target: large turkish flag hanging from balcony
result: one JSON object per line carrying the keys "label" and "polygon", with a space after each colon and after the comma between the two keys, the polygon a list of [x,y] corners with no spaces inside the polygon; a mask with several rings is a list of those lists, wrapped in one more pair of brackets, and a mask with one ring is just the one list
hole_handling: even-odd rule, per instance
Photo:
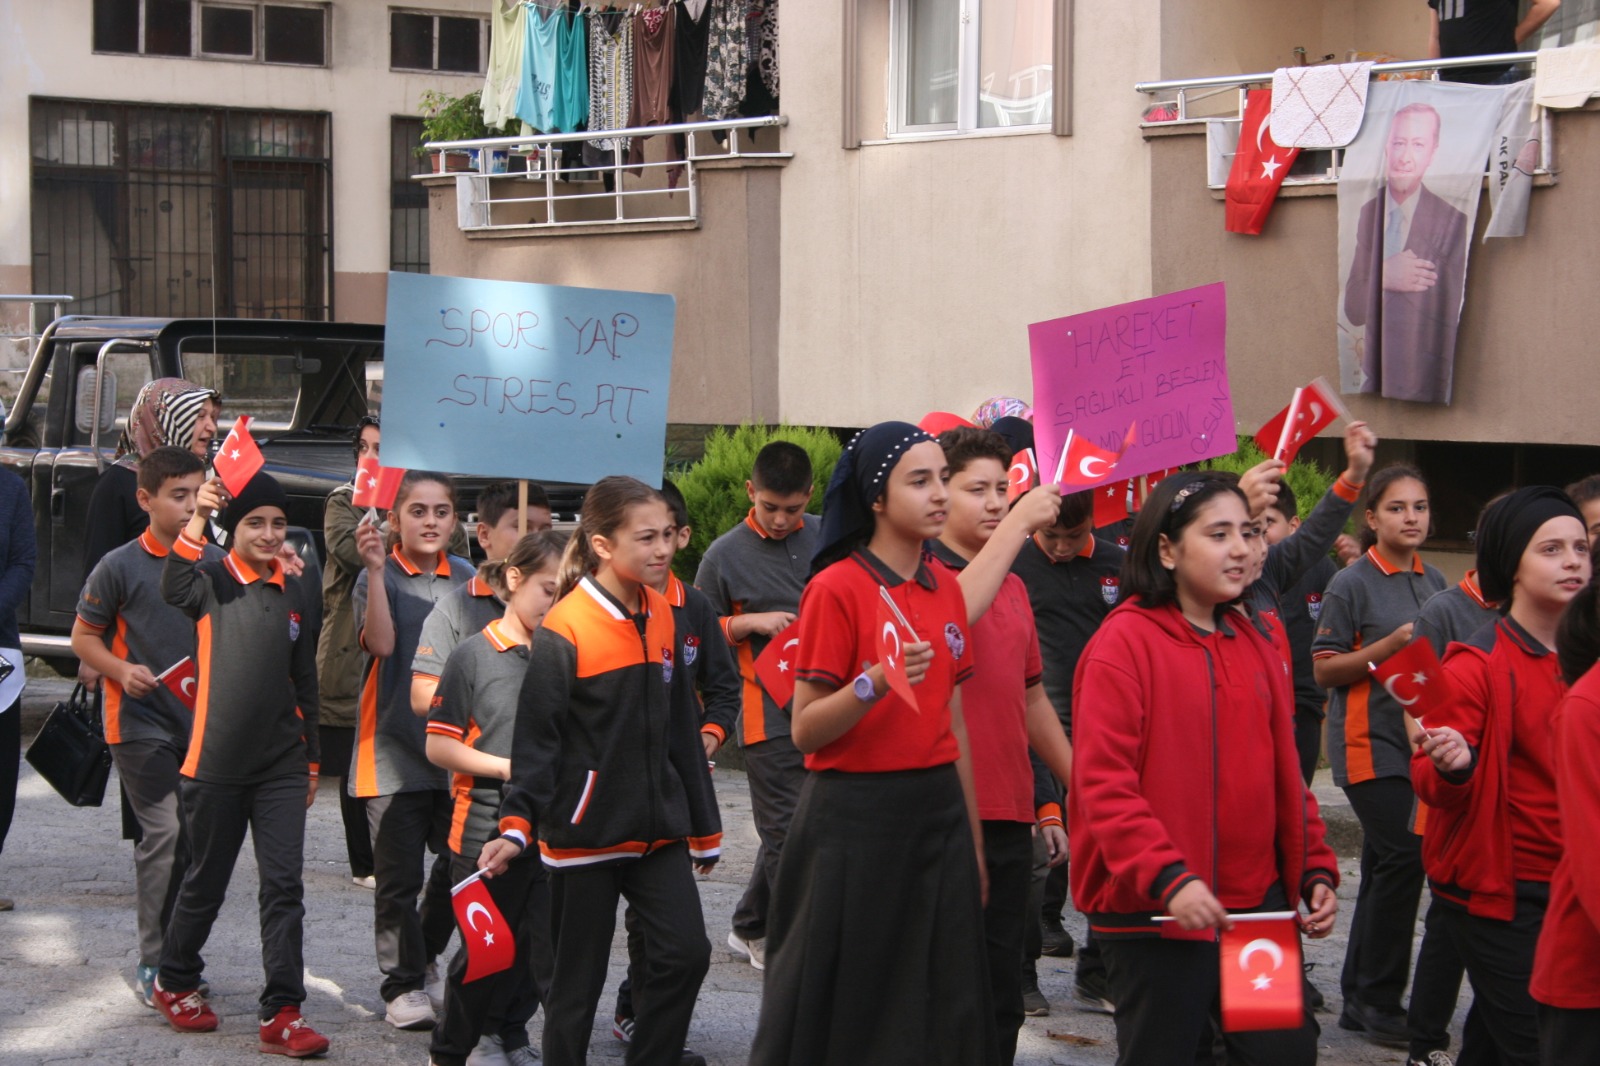
{"label": "large turkish flag hanging from balcony", "polygon": [[1280,187],[1300,149],[1280,147],[1273,142],[1268,128],[1271,109],[1271,89],[1257,89],[1248,92],[1235,158],[1227,181],[1225,195],[1225,225],[1228,232],[1259,236],[1271,211]]}

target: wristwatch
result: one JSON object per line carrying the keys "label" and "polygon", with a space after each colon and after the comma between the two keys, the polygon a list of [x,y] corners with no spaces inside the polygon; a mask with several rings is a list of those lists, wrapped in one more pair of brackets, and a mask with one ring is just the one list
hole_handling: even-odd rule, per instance
{"label": "wristwatch", "polygon": [[880,697],[868,672],[864,671],[853,680],[853,690],[856,697],[863,702],[868,703],[874,702]]}

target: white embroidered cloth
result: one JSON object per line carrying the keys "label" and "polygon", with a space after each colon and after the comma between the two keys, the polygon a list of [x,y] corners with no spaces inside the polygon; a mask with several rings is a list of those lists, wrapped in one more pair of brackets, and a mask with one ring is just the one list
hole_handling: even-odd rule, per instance
{"label": "white embroidered cloth", "polygon": [[1586,43],[1538,51],[1535,66],[1533,103],[1544,107],[1571,108],[1582,106],[1590,96],[1600,94],[1600,44]]}
{"label": "white embroidered cloth", "polygon": [[1280,68],[1273,73],[1270,137],[1281,147],[1330,148],[1347,146],[1356,136],[1363,121],[1372,62],[1326,66]]}

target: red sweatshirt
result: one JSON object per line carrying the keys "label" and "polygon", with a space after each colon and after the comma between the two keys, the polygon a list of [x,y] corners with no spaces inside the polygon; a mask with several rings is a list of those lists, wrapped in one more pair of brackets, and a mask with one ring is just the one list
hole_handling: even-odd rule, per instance
{"label": "red sweatshirt", "polygon": [[1600,832],[1600,775],[1594,770],[1600,763],[1600,669],[1591,669],[1572,688],[1553,716],[1557,787],[1562,831],[1581,845],[1564,851],[1552,881],[1550,898],[1535,957],[1530,992],[1535,1000],[1551,1006],[1570,1009],[1600,1009],[1600,849],[1593,845]]}
{"label": "red sweatshirt", "polygon": [[1423,862],[1435,896],[1479,916],[1509,921],[1514,916],[1516,881],[1550,881],[1562,848],[1554,788],[1550,717],[1567,690],[1560,679],[1555,656],[1508,616],[1449,647],[1444,664],[1461,698],[1425,714],[1426,727],[1449,726],[1458,730],[1475,753],[1469,769],[1445,776],[1420,749],[1412,757],[1411,778],[1419,799],[1429,807],[1423,842]]}
{"label": "red sweatshirt", "polygon": [[1293,733],[1293,693],[1282,656],[1243,616],[1229,616],[1212,635],[1199,633],[1174,606],[1146,609],[1134,599],[1113,611],[1086,649],[1074,682],[1074,787],[1068,792],[1072,895],[1098,935],[1211,939],[1213,931],[1190,933],[1151,921],[1180,889],[1197,877],[1233,909],[1258,905],[1275,881],[1290,900],[1308,896],[1315,882],[1337,886],[1338,869],[1313,798],[1301,780]]}

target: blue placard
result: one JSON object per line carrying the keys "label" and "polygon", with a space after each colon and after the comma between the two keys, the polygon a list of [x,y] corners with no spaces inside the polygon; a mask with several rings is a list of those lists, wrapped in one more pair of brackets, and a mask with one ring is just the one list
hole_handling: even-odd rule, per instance
{"label": "blue placard", "polygon": [[480,476],[589,483],[611,474],[627,474],[659,487],[662,475],[676,301],[668,295],[390,272],[388,282],[383,399],[383,458],[386,465]]}

